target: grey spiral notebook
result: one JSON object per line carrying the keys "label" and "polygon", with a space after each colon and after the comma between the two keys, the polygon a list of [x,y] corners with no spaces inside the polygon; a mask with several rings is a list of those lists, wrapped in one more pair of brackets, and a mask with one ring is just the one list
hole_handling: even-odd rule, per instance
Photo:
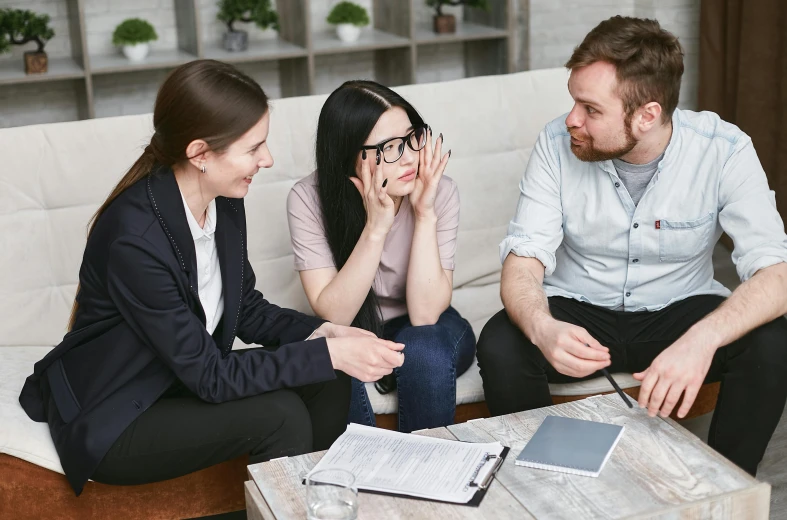
{"label": "grey spiral notebook", "polygon": [[623,426],[557,416],[547,416],[531,439],[516,459],[516,465],[594,477],[598,476],[618,442],[623,432]]}

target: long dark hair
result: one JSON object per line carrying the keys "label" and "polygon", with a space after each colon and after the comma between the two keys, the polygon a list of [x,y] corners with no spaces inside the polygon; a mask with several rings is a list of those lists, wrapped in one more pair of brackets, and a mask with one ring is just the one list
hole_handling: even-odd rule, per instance
{"label": "long dark hair", "polygon": [[[366,222],[366,214],[361,196],[347,177],[356,176],[355,167],[360,150],[382,114],[393,107],[400,107],[406,112],[413,126],[423,125],[423,119],[411,104],[391,89],[372,81],[355,80],[346,82],[330,95],[323,106],[318,121],[316,145],[317,185],[326,237],[337,269],[341,269],[348,259],[360,237]],[[379,336],[382,332],[382,323],[377,296],[372,286],[352,325],[374,332]]]}
{"label": "long dark hair", "polygon": [[[256,124],[269,110],[268,97],[256,82],[231,65],[213,60],[196,60],[180,66],[171,72],[159,89],[155,103],[153,118],[154,134],[141,155],[118,183],[90,220],[88,226],[88,237],[93,230],[99,218],[112,202],[128,188],[148,175],[155,165],[171,166],[187,160],[186,149],[189,143],[202,138],[213,152],[221,153]],[[69,319],[68,331],[73,328],[78,307],[79,286]]]}

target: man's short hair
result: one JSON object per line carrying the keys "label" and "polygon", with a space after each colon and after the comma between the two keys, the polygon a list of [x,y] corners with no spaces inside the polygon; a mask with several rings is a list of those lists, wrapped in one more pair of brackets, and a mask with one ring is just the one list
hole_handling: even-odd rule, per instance
{"label": "man's short hair", "polygon": [[681,79],[684,70],[683,59],[683,50],[676,36],[660,27],[658,21],[631,17],[615,16],[598,24],[574,50],[565,67],[572,70],[601,61],[615,65],[618,85],[618,94],[622,99],[626,115],[630,116],[642,105],[655,101],[662,106],[662,122],[668,122],[678,104]]}

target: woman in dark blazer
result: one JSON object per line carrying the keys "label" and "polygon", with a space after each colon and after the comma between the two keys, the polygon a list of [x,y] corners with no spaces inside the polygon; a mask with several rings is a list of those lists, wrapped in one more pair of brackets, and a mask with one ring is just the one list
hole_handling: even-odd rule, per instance
{"label": "woman in dark blazer", "polygon": [[[172,72],[158,92],[153,119],[155,132],[149,145],[93,217],[79,277],[79,286],[68,334],[36,367],[21,391],[20,402],[32,420],[47,421],[66,475],[78,495],[88,479],[111,484],[137,484],[173,478],[248,453],[252,462],[328,448],[345,427],[350,395],[350,375],[369,382],[378,379],[403,363],[402,345],[379,339],[365,331],[337,325],[268,303],[255,288],[255,276],[247,257],[247,235],[243,199],[256,172],[274,163],[266,144],[270,113],[266,95],[255,82],[230,65],[202,59],[182,66]],[[236,336],[248,344],[261,344],[265,347],[231,350]]]}

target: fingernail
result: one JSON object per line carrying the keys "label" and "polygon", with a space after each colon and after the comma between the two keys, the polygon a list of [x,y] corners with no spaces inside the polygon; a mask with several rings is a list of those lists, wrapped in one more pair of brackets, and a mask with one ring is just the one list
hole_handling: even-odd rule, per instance
{"label": "fingernail", "polygon": [[432,135],[432,130],[431,126],[428,127],[429,131],[429,134]]}
{"label": "fingernail", "polygon": [[367,159],[367,155],[366,150],[362,150],[362,159],[365,160]]}
{"label": "fingernail", "polygon": [[444,134],[440,133],[438,139],[443,140],[443,135]]}
{"label": "fingernail", "polygon": [[449,159],[450,158],[452,150],[449,150],[448,155],[449,155]]}
{"label": "fingernail", "polygon": [[382,186],[383,188],[387,186],[388,179],[387,178],[383,181]]}

